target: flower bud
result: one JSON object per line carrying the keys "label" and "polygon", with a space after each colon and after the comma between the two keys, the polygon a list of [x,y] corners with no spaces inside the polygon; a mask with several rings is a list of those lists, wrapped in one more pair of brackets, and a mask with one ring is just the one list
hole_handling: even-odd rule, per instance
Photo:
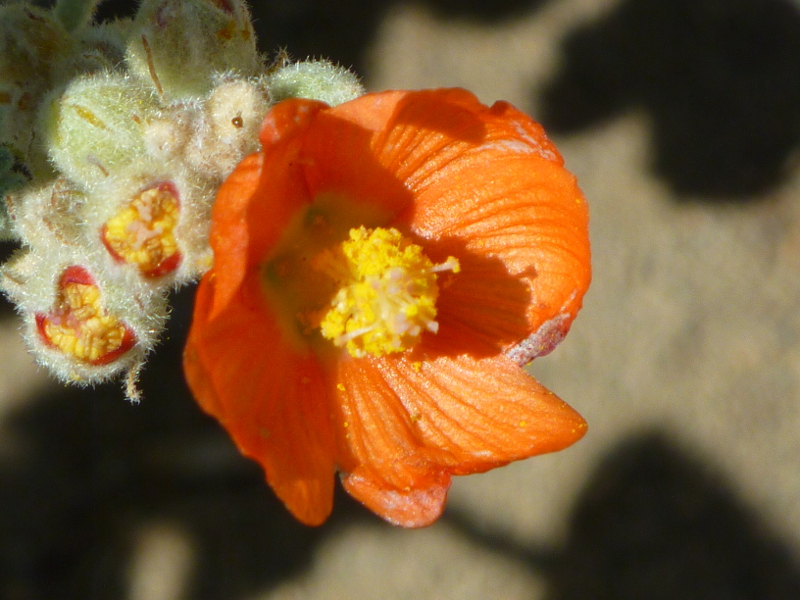
{"label": "flower bud", "polygon": [[64,76],[60,71],[60,60],[72,52],[74,44],[64,29],[48,12],[26,3],[0,5],[0,96],[0,106],[5,114],[0,131],[0,143],[10,144],[27,159],[32,141],[33,124],[39,99],[53,84],[54,80]]}
{"label": "flower bud", "polygon": [[65,178],[60,178],[46,185],[30,186],[6,195],[5,199],[11,224],[14,230],[15,236],[23,241],[25,245],[46,252],[59,252],[60,246],[75,248],[80,246],[83,234],[81,226],[83,219],[81,212],[86,197]]}
{"label": "flower bud", "polygon": [[201,116],[195,129],[192,141],[186,148],[188,164],[202,176],[222,181],[245,156],[259,149],[258,135],[265,115],[269,107],[268,95],[265,89],[257,83],[241,79],[229,79],[218,82],[203,105]]}
{"label": "flower bud", "polygon": [[352,100],[364,93],[364,89],[358,78],[352,71],[336,65],[326,60],[316,60],[299,62],[280,67],[269,76],[269,89],[272,102],[277,102],[289,98],[304,98],[322,101],[333,106]]}
{"label": "flower bud", "polygon": [[158,111],[157,98],[132,78],[111,72],[77,78],[61,93],[48,102],[42,122],[43,136],[49,149],[51,159],[62,173],[79,185],[86,186],[106,178],[113,172],[140,160],[144,153],[143,127],[149,117]]}
{"label": "flower bud", "polygon": [[77,35],[79,45],[78,49],[69,60],[71,69],[76,73],[91,74],[103,71],[110,71],[115,69],[124,62],[128,36],[132,23],[132,19],[119,19],[114,21],[98,23],[89,28],[80,31]]}
{"label": "flower bud", "polygon": [[90,22],[97,6],[101,0],[74,0],[70,1],[63,1],[57,2],[54,8],[54,15],[64,27],[68,31],[73,32],[85,28]]}
{"label": "flower bud", "polygon": [[190,149],[190,139],[201,120],[199,102],[172,105],[164,108],[155,116],[145,121],[143,129],[144,144],[147,153],[158,163],[163,165],[172,161],[183,162],[185,153]]}
{"label": "flower bud", "polygon": [[174,101],[206,96],[212,86],[212,77],[214,73],[231,71],[244,76],[254,75],[259,65],[254,33],[246,4],[240,0],[144,0],[139,9],[130,38],[126,58],[129,70],[141,80],[150,84],[167,103]]}

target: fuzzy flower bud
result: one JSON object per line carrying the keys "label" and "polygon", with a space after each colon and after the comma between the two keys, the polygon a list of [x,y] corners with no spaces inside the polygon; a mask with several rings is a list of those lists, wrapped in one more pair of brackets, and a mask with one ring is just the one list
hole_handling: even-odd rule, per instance
{"label": "fuzzy flower bud", "polygon": [[203,106],[203,110],[192,141],[187,147],[187,162],[195,169],[206,176],[222,181],[246,155],[259,150],[258,135],[264,117],[269,107],[268,94],[263,87],[251,81],[239,79],[223,79],[212,91]]}
{"label": "fuzzy flower bud", "polygon": [[81,210],[86,198],[84,194],[78,190],[65,178],[60,178],[44,186],[30,186],[6,195],[5,200],[15,237],[24,241],[25,245],[43,253],[60,252],[62,247],[79,248],[82,240],[82,221]]}
{"label": "fuzzy flower bud", "polygon": [[55,17],[61,22],[65,29],[71,32],[78,30],[87,26],[91,19],[97,6],[101,0],[72,0],[57,2],[54,8]]}
{"label": "fuzzy flower bud", "polygon": [[212,77],[213,73],[230,71],[246,76],[254,75],[259,65],[254,33],[246,4],[240,0],[143,0],[132,30],[126,56],[128,68],[135,76],[151,85],[166,102],[206,96],[213,84]]}
{"label": "fuzzy flower bud", "polygon": [[269,78],[270,91],[273,102],[277,102],[290,98],[304,98],[321,101],[333,106],[352,100],[364,93],[364,89],[358,78],[352,71],[336,65],[326,60],[315,60],[298,62],[278,68]]}
{"label": "fuzzy flower bud", "polygon": [[102,73],[75,79],[62,94],[58,95],[49,102],[43,121],[43,136],[50,150],[50,157],[62,173],[78,184],[85,186],[107,178],[112,171],[118,170],[140,159],[144,152],[143,127],[150,116],[156,114],[158,106],[156,97],[130,77],[114,73]]}
{"label": "fuzzy flower bud", "polygon": [[99,23],[78,32],[76,36],[79,43],[79,51],[69,58],[70,67],[75,73],[91,74],[103,71],[111,71],[123,64],[126,52],[128,35],[132,25],[132,19],[119,19],[114,21]]}
{"label": "fuzzy flower bud", "polygon": [[0,5],[0,112],[2,116],[0,123],[0,143],[10,145],[27,160],[31,151],[36,110],[40,97],[65,75],[60,68],[62,58],[73,53],[74,43],[63,28],[48,12],[26,3]]}

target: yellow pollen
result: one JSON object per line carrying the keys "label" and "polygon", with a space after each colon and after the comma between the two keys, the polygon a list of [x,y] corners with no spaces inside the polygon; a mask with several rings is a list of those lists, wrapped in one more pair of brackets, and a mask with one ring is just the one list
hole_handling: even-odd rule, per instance
{"label": "yellow pollen", "polygon": [[322,335],[339,347],[345,347],[353,357],[362,357],[368,354],[378,356],[406,350],[418,342],[423,332],[437,333],[436,302],[438,296],[437,273],[444,271],[459,272],[458,260],[450,256],[443,264],[436,265],[424,254],[422,248],[412,242],[395,229],[360,227],[349,231],[349,239],[334,247],[324,250],[313,259],[311,266],[335,281],[337,290],[319,322]]}
{"label": "yellow pollen", "polygon": [[179,216],[178,200],[170,185],[162,185],[142,192],[105,223],[102,232],[103,242],[114,257],[123,262],[134,265],[147,277],[156,277],[167,274],[177,267],[180,257],[174,232]]}
{"label": "yellow pollen", "polygon": [[48,344],[79,361],[89,364],[106,364],[132,347],[134,340],[133,333],[118,319],[107,312],[102,303],[101,293],[96,285],[71,281],[62,285],[55,310],[47,315],[36,318],[40,331]]}

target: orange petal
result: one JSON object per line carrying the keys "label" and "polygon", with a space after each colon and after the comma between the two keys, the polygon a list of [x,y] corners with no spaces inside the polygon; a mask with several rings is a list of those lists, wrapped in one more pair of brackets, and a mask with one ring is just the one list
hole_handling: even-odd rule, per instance
{"label": "orange petal", "polygon": [[332,108],[327,112],[341,121],[346,121],[362,129],[372,133],[381,133],[395,112],[399,103],[410,94],[415,92],[401,91],[389,91],[367,94]]}
{"label": "orange petal", "polygon": [[184,366],[189,386],[203,409],[217,418],[233,438],[242,453],[255,459],[264,468],[268,482],[292,513],[302,522],[313,525],[322,523],[331,512],[333,498],[334,446],[329,417],[330,412],[323,380],[313,355],[299,353],[282,339],[278,325],[250,287],[258,282],[246,282],[228,308],[209,320],[209,310],[213,301],[214,279],[212,275],[205,277],[198,290],[196,310],[184,357]]}
{"label": "orange petal", "polygon": [[448,458],[435,448],[426,448],[416,434],[413,419],[375,366],[377,361],[370,359],[348,359],[339,364],[336,379],[335,392],[340,409],[339,444],[339,466],[344,473],[341,479],[346,489],[369,508],[390,522],[412,527],[427,525],[437,518],[442,510],[451,478],[439,464],[448,462]]}
{"label": "orange petal", "polygon": [[585,421],[572,409],[504,356],[477,360],[463,355],[416,362],[410,354],[399,358],[345,360],[339,367],[337,397],[341,408],[340,467],[344,472],[342,480],[347,491],[389,522],[410,527],[426,526],[438,518],[443,508],[451,476],[480,472],[520,459],[565,448],[581,438],[586,430]]}
{"label": "orange petal", "polygon": [[[238,165],[218,190],[212,213],[212,227],[210,235],[210,243],[214,251],[214,261],[218,272],[226,274],[223,280],[215,282],[216,292],[209,295],[210,300],[217,303],[216,311],[225,307],[244,279],[247,270],[248,246],[249,238],[246,218],[247,208],[259,184],[261,167],[264,157],[260,154],[254,154],[247,157]],[[209,306],[207,310],[211,311],[215,307]]]}
{"label": "orange petal", "polygon": [[215,292],[213,271],[201,280],[196,292],[192,323],[183,352],[183,362],[184,374],[193,396],[203,410],[212,415],[222,413],[222,408],[213,387],[210,372],[200,358],[198,346],[208,325]]}
{"label": "orange petal", "polygon": [[390,91],[365,95],[317,114],[305,137],[302,160],[311,194],[336,193],[345,195],[351,201],[378,206],[387,214],[397,214],[412,207],[415,200],[410,191],[414,187],[408,176],[427,166],[438,169],[437,160],[427,161],[429,155],[437,155],[443,162],[449,154],[462,152],[464,143],[471,147],[485,138],[485,126],[475,114],[480,110],[487,110],[470,92],[458,89],[414,91]]}
{"label": "orange petal", "polygon": [[262,152],[246,157],[225,181],[219,190],[213,207],[211,238],[217,276],[214,312],[222,310],[230,301],[243,281],[247,272],[261,262],[283,233],[289,221],[303,205],[311,201],[298,156],[302,147],[302,135],[315,114],[327,106],[319,102],[298,99],[285,101],[275,106],[267,115],[261,129]]}
{"label": "orange petal", "polygon": [[[300,158],[304,171],[310,195],[314,197],[329,195],[343,197],[368,220],[370,214],[378,213],[383,220],[377,223],[363,222],[358,223],[368,226],[381,225],[413,204],[414,198],[402,181],[378,161],[372,149],[375,132],[365,128],[364,125],[378,126],[377,117],[383,117],[391,103],[378,103],[378,115],[369,112],[376,102],[370,101],[367,95],[350,102],[353,119],[343,118],[336,112],[337,108],[320,112],[304,138],[303,152]],[[398,93],[390,93],[389,100],[397,99]],[[370,118],[356,120],[357,115]]]}
{"label": "orange petal", "polygon": [[[533,301],[529,278],[510,275],[505,264],[500,258],[483,256],[466,250],[463,242],[448,243],[429,243],[425,245],[426,253],[434,263],[442,263],[449,255],[458,257],[461,269],[457,274],[444,273],[439,276],[440,295],[437,301],[437,320],[440,326],[437,337],[451,340],[451,347],[459,347],[472,354],[495,354],[527,337],[532,327],[528,314]],[[478,349],[474,344],[479,344],[488,351]]]}
{"label": "orange petal", "polygon": [[342,475],[342,484],[346,491],[372,511],[394,525],[411,528],[428,526],[437,520],[442,514],[450,485],[450,475],[440,470],[431,472],[425,487],[418,489],[413,488],[399,489],[387,486],[382,477],[372,474],[366,469],[360,469],[356,472]]}
{"label": "orange petal", "polygon": [[478,359],[465,355],[444,356],[416,363],[411,352],[408,356],[383,360],[377,363],[383,378],[400,399],[405,410],[414,420],[414,436],[427,446],[440,451],[438,456],[446,457],[443,464],[451,474],[466,474],[483,471],[531,456],[561,450],[585,435],[586,423],[575,411],[504,356]]}
{"label": "orange petal", "polygon": [[427,240],[426,250],[434,256],[453,254],[462,260],[462,274],[441,298],[442,314],[463,326],[473,326],[477,334],[506,348],[523,339],[557,316],[566,329],[577,312],[590,280],[587,204],[572,175],[563,168],[563,160],[538,124],[506,103],[498,103],[488,109],[471,94],[462,90],[432,90],[408,93],[394,103],[394,111],[386,125],[386,134],[373,142],[381,164],[398,177],[415,196],[415,204],[396,220],[398,225],[407,224],[413,232]]}
{"label": "orange petal", "polygon": [[[461,89],[439,89],[410,92],[398,102],[381,135],[376,137],[373,150],[380,158],[380,162],[414,192],[419,193],[428,183],[439,180],[443,168],[486,141],[488,132],[482,114],[488,110],[472,93]],[[468,184],[471,173],[461,173],[461,186]]]}
{"label": "orange petal", "polygon": [[[431,246],[441,245],[440,254],[456,243],[464,246],[465,258],[460,281],[471,280],[472,288],[454,284],[448,291],[448,313],[464,322],[527,320],[530,333],[547,321],[561,314],[576,315],[590,280],[590,263],[588,233],[588,213],[585,201],[572,176],[556,164],[541,159],[522,156],[506,157],[489,152],[482,159],[487,164],[470,175],[468,189],[454,184],[446,185],[453,178],[444,175],[418,198],[411,226],[416,233],[429,240]],[[508,295],[509,279],[514,279],[528,291]],[[516,298],[515,306],[507,305],[511,298]],[[519,302],[528,307],[520,312]],[[472,163],[468,156],[461,162]]]}

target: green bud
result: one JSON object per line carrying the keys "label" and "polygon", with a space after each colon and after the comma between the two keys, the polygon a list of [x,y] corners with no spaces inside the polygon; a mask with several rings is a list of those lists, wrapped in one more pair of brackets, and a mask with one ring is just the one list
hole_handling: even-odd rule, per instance
{"label": "green bud", "polygon": [[212,77],[213,73],[229,71],[246,77],[254,75],[261,64],[256,48],[254,32],[246,4],[240,0],[143,0],[131,33],[126,58],[129,70],[143,81],[149,82],[166,102],[203,97],[209,92],[213,84]]}
{"label": "green bud", "polygon": [[64,28],[48,12],[26,3],[15,3],[0,6],[0,81],[22,87],[26,87],[32,84],[39,89],[48,82],[61,57],[72,51],[74,44]]}
{"label": "green bud", "polygon": [[22,155],[26,162],[31,151],[36,110],[40,99],[53,85],[53,81],[63,76],[59,64],[63,57],[71,54],[75,45],[64,29],[48,12],[26,3],[0,5],[0,112],[2,116],[0,124],[0,143],[9,145]]}
{"label": "green bud", "polygon": [[4,146],[0,146],[0,241],[4,241],[17,239],[18,235],[14,229],[8,206],[6,199],[10,192],[20,189],[27,182],[27,178],[14,170],[15,157],[8,147]]}
{"label": "green bud", "polygon": [[109,22],[100,23],[82,30],[76,34],[80,50],[68,59],[69,64],[67,69],[75,73],[86,74],[115,70],[124,62],[128,38],[132,24],[132,19],[120,19]]}
{"label": "green bud", "polygon": [[79,248],[82,241],[82,227],[84,219],[81,213],[86,196],[77,189],[65,178],[59,178],[44,185],[30,185],[5,196],[9,214],[13,221],[13,225],[16,236],[26,245],[46,253],[53,251],[59,252],[62,246],[67,247]]}
{"label": "green bud", "polygon": [[75,79],[61,94],[54,97],[45,105],[42,120],[42,136],[49,149],[50,158],[62,173],[79,185],[89,186],[141,159],[145,152],[143,129],[148,119],[159,111],[156,97],[132,78],[113,73],[102,73]]}
{"label": "green bud", "polygon": [[325,60],[298,62],[279,68],[269,76],[268,84],[271,98],[274,103],[289,98],[306,98],[321,101],[333,106],[352,100],[364,93],[364,89],[356,75],[351,71]]}
{"label": "green bud", "polygon": [[63,25],[66,30],[72,32],[83,28],[87,26],[91,20],[97,5],[102,0],[57,0],[54,10],[55,16]]}

